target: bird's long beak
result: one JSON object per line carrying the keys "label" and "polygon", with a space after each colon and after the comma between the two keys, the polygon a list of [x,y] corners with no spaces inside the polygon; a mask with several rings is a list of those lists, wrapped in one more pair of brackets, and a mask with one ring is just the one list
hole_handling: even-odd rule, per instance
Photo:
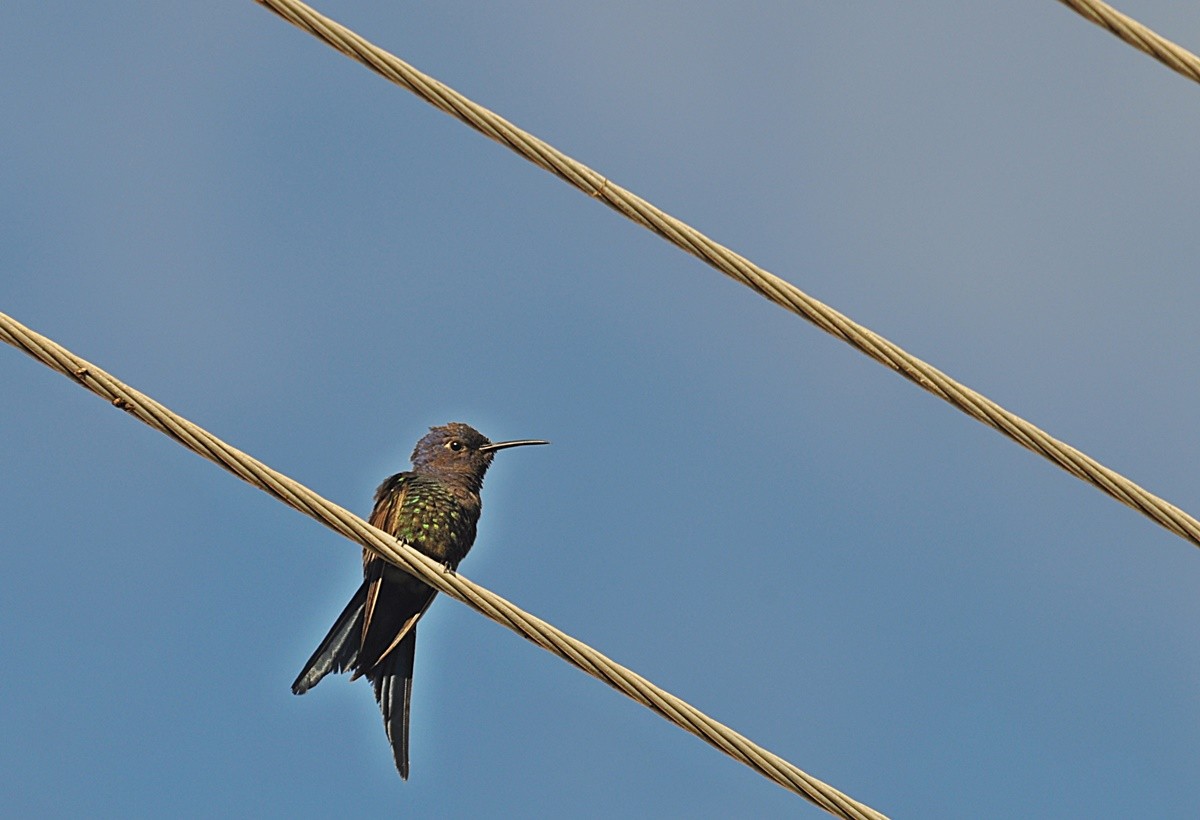
{"label": "bird's long beak", "polygon": [[531,445],[545,445],[551,442],[543,440],[513,440],[486,444],[479,448],[479,452],[489,452],[512,447]]}

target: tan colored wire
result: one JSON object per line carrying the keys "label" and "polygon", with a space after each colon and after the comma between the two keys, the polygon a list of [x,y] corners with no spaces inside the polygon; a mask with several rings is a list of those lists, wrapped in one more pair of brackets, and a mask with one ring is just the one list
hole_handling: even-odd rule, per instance
{"label": "tan colored wire", "polygon": [[1064,5],[1113,34],[1128,44],[1151,56],[1178,73],[1195,82],[1200,82],[1200,57],[1169,40],[1100,0],[1058,0]]}
{"label": "tan colored wire", "polygon": [[[780,305],[800,315],[955,406],[1200,546],[1200,521],[966,387],[884,339],[577,162],[296,0],[255,0],[286,19],[570,183]],[[60,346],[0,312],[0,337],[201,455],[383,557],[603,681],[738,760],[831,813],[845,818],[884,818],[878,813],[814,778],[594,650],[462,576],[445,572],[443,567],[345,510],[220,440]],[[1192,80],[1200,82],[1200,59],[1103,3],[1092,0],[1058,0]]]}
{"label": "tan colored wire", "polygon": [[348,538],[376,552],[384,558],[595,677],[772,780],[838,817],[860,820],[886,820],[885,816],[845,795],[588,646],[461,575],[446,571],[444,567],[341,507],[219,439],[97,367],[0,312],[0,339],[28,354],[207,459]]}
{"label": "tan colored wire", "polygon": [[1172,532],[1200,547],[1200,523],[1194,517],[957,381],[927,363],[725,247],[582,164],[319,13],[298,0],[254,0],[328,44],[559,177],[779,305],[799,315],[964,412],[1140,512]]}

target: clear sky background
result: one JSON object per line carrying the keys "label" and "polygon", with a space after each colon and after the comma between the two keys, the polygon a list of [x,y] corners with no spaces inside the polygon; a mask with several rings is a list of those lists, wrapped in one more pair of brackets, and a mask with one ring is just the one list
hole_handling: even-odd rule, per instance
{"label": "clear sky background", "polygon": [[[466,420],[493,438],[546,437],[554,446],[501,453],[488,477],[480,536],[462,572],[588,642],[834,786],[897,818],[1183,816],[1200,806],[1200,551],[370,73],[250,2],[45,4],[18,0],[0,5],[0,308],[257,457],[360,514],[430,424]],[[321,10],[1194,514],[1199,510],[1196,353],[1199,346],[1200,89],[1055,3],[392,3],[328,0]],[[359,581],[359,550],[13,350],[2,348],[0,419],[0,803],[11,816],[819,817],[820,811],[455,601],[438,600],[420,629],[409,783],[396,777],[370,687],[335,676],[301,699],[288,686]],[[1188,46],[1200,47],[1200,23],[1189,4],[1132,0],[1121,8]]]}

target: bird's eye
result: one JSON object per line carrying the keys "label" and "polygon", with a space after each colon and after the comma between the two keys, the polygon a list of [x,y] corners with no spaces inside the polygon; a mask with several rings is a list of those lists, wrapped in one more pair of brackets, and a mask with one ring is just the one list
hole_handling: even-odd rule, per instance
{"label": "bird's eye", "polygon": [[456,440],[450,440],[446,446],[451,450],[457,452],[463,450],[463,445],[460,441]]}

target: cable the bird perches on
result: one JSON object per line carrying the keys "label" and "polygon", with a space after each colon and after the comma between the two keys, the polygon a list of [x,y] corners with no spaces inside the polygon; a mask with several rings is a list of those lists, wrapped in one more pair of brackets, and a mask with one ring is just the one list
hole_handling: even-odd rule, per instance
{"label": "cable the bird perches on", "polygon": [[459,574],[448,572],[445,567],[295,481],[223,441],[49,339],[0,312],[0,340],[23,351],[184,446],[344,536],[376,552],[390,562],[609,685],[747,766],[836,816],[856,820],[886,820],[885,816],[845,795],[588,646]]}

